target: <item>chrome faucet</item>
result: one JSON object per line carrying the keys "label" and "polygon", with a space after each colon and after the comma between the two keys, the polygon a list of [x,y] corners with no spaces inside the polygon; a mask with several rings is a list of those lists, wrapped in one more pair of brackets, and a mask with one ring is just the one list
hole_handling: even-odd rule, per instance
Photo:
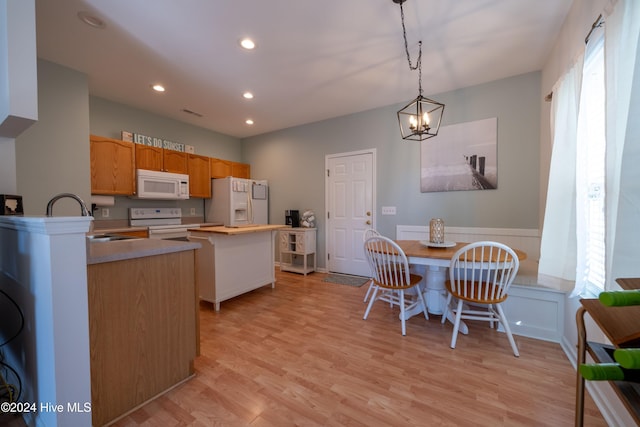
{"label": "chrome faucet", "polygon": [[60,193],[52,198],[47,205],[46,212],[46,216],[50,217],[52,214],[53,205],[54,205],[56,201],[62,198],[71,198],[75,200],[80,204],[81,210],[81,215],[84,216],[92,216],[92,215],[84,201],[78,196],[74,194],[70,193]]}

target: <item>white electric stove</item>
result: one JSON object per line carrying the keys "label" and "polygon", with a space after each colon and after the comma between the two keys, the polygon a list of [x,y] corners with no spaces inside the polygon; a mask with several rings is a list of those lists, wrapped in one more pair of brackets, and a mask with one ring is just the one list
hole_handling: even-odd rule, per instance
{"label": "white electric stove", "polygon": [[148,227],[149,233],[149,238],[155,239],[174,240],[187,240],[188,232],[188,228],[197,228],[200,224],[182,224],[182,212],[180,208],[129,208],[129,222],[130,226],[144,226]]}

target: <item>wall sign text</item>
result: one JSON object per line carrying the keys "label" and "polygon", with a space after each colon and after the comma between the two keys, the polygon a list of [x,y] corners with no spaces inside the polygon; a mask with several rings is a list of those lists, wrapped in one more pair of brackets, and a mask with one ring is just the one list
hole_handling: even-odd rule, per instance
{"label": "wall sign text", "polygon": [[193,153],[194,151],[193,146],[188,145],[181,143],[168,140],[162,138],[124,131],[122,131],[122,140],[144,145],[177,151]]}

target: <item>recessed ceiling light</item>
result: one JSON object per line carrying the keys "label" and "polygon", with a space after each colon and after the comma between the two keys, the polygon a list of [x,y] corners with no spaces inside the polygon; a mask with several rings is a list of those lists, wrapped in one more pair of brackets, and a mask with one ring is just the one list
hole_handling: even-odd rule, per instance
{"label": "recessed ceiling light", "polygon": [[254,95],[250,92],[246,92],[242,94],[245,99],[253,99],[254,97]]}
{"label": "recessed ceiling light", "polygon": [[94,15],[90,14],[90,12],[82,11],[77,13],[78,18],[82,21],[88,25],[95,28],[102,29],[106,27],[106,25],[103,20]]}
{"label": "recessed ceiling light", "polygon": [[153,86],[152,84],[152,89],[157,92],[163,92],[165,91],[165,87],[159,84],[154,84]]}
{"label": "recessed ceiling light", "polygon": [[252,39],[247,38],[240,40],[240,45],[244,48],[248,50],[251,50],[255,48],[255,44]]}
{"label": "recessed ceiling light", "polygon": [[255,122],[251,119],[248,119],[244,122],[248,125],[253,125],[254,123]]}

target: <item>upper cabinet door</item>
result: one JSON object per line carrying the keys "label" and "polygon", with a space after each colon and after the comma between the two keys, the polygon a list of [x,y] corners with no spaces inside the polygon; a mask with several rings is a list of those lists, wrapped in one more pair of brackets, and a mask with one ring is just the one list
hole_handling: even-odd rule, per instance
{"label": "upper cabinet door", "polygon": [[157,171],[163,171],[163,149],[158,147],[149,146],[141,144],[135,144],[135,161],[136,169],[152,170]]}
{"label": "upper cabinet door", "polygon": [[150,146],[142,144],[135,144],[135,163],[137,169],[141,169],[168,172],[186,174],[188,173],[187,157],[187,153]]}
{"label": "upper cabinet door", "polygon": [[210,178],[223,178],[231,176],[231,161],[214,158],[210,158]]}
{"label": "upper cabinet door", "polygon": [[188,153],[165,149],[163,150],[164,164],[164,171],[168,172],[184,174],[188,174]]}
{"label": "upper cabinet door", "polygon": [[232,176],[240,178],[244,178],[249,179],[250,177],[250,165],[242,163],[232,162]]}
{"label": "upper cabinet door", "polygon": [[190,193],[190,197],[211,198],[211,184],[210,161],[209,157],[193,154],[188,154],[189,181]]}
{"label": "upper cabinet door", "polygon": [[210,158],[211,178],[224,178],[230,176],[249,179],[250,177],[250,165],[247,164],[214,158]]}
{"label": "upper cabinet door", "polygon": [[133,195],[135,191],[135,149],[133,143],[119,140],[90,135],[90,157],[91,179],[91,194],[117,195]]}

